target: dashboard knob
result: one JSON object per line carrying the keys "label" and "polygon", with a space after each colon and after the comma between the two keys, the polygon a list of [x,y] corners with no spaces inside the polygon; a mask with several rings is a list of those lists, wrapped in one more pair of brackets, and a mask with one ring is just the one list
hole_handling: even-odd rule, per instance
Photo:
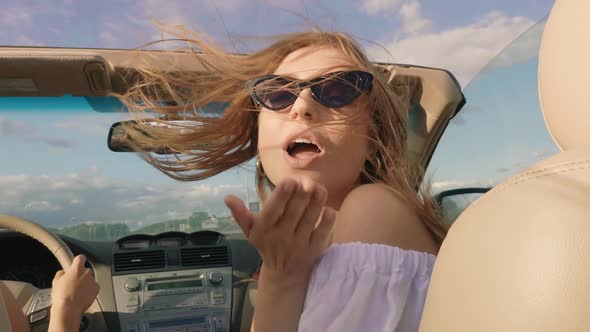
{"label": "dashboard knob", "polygon": [[136,278],[128,278],[125,284],[125,289],[129,292],[139,291],[141,285],[140,281]]}
{"label": "dashboard knob", "polygon": [[221,273],[219,272],[211,272],[209,275],[209,280],[211,284],[216,285],[221,284],[223,280],[223,277]]}

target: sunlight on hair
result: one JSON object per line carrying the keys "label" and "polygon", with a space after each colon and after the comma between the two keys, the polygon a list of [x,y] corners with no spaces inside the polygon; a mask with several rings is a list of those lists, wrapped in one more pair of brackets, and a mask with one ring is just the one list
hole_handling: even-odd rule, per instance
{"label": "sunlight on hair", "polygon": [[[157,115],[158,121],[185,120],[199,125],[185,134],[179,135],[142,125],[128,129],[144,159],[172,178],[184,181],[203,180],[251,160],[258,154],[258,116],[261,111],[268,112],[255,103],[245,85],[252,78],[273,74],[284,59],[293,52],[301,49],[312,50],[318,47],[328,47],[340,50],[350,62],[350,67],[318,68],[317,76],[326,75],[314,85],[335,77],[331,72],[346,70],[359,70],[371,73],[374,77],[370,91],[357,112],[342,113],[336,120],[311,126],[323,130],[337,132],[342,124],[361,124],[361,113],[366,112],[370,115],[369,138],[373,153],[367,159],[361,175],[362,183],[383,183],[414,210],[440,244],[445,235],[447,228],[435,203],[430,199],[428,188],[417,194],[424,173],[419,163],[409,157],[407,124],[410,107],[410,93],[408,85],[401,85],[394,81],[395,73],[371,63],[359,45],[348,35],[336,32],[301,32],[282,36],[271,46],[247,55],[227,53],[200,33],[192,32],[183,27],[166,28],[166,33],[186,42],[195,62],[200,69],[183,70],[182,66],[171,66],[165,71],[143,69],[127,78],[135,84],[123,95],[117,95],[134,115],[151,112]],[[259,88],[261,92],[283,89],[298,96],[301,80],[293,79],[286,83],[277,78]],[[274,186],[261,170],[256,171],[259,196],[263,199]],[[226,105],[216,118],[197,111],[212,103]],[[157,146],[168,149],[173,154],[164,156],[142,152],[140,146]],[[287,112],[276,111],[273,116],[287,117]],[[142,51],[138,50],[138,61],[144,61]]]}

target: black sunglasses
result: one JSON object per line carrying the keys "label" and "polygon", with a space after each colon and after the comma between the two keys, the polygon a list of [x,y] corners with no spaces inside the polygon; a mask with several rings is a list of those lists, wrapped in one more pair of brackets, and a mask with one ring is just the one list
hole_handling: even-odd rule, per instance
{"label": "black sunglasses", "polygon": [[327,74],[308,81],[303,81],[292,78],[279,75],[266,75],[248,80],[245,85],[253,99],[259,104],[265,108],[276,111],[282,110],[293,104],[298,97],[299,93],[304,89],[309,88],[314,99],[321,104],[330,108],[341,108],[352,103],[357,98],[371,87],[373,79],[373,75],[367,72],[361,71],[342,71]]}

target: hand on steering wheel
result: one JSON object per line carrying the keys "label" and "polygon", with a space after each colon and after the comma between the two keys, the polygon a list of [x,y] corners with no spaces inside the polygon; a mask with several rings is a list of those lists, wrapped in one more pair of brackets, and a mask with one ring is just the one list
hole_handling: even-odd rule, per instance
{"label": "hand on steering wheel", "polygon": [[[51,252],[60,264],[64,272],[58,272],[54,281],[54,287],[61,289],[54,291],[50,289],[38,289],[31,284],[15,281],[3,281],[2,291],[10,293],[17,301],[13,301],[14,310],[21,310],[32,331],[46,331],[48,322],[48,307],[52,305],[52,294],[56,297],[55,301],[56,308],[61,306],[57,303],[69,303],[78,306],[75,317],[79,317],[84,312],[85,326],[89,331],[103,331],[107,329],[102,310],[98,302],[95,298],[99,288],[92,274],[88,269],[84,268],[85,258],[79,256],[75,258],[66,243],[60,238],[42,226],[18,217],[6,215],[0,215],[0,229],[7,229],[18,232],[40,242]],[[78,331],[80,327],[76,326],[71,329],[60,329],[68,331]],[[74,314],[66,311],[62,313],[70,315],[70,321]],[[73,296],[74,289],[77,295]],[[77,318],[74,322],[80,322]],[[52,308],[51,313],[55,313]]]}
{"label": "hand on steering wheel", "polygon": [[71,266],[65,270],[58,271],[53,279],[51,295],[52,300],[51,317],[49,331],[68,330],[76,329],[79,325],[80,317],[89,307],[95,299],[100,289],[99,285],[94,278],[91,270],[85,267],[86,257],[83,255],[79,255],[74,258]]}

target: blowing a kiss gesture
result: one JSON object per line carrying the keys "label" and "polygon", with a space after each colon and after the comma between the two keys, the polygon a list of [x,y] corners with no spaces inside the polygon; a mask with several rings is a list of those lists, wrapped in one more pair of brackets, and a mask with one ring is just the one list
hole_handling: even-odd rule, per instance
{"label": "blowing a kiss gesture", "polygon": [[297,180],[290,178],[284,180],[277,185],[270,197],[266,200],[260,213],[254,213],[248,210],[240,199],[231,195],[226,197],[225,202],[231,211],[232,215],[248,239],[258,250],[263,260],[263,274],[268,278],[280,283],[305,283],[314,266],[316,260],[328,246],[330,242],[336,214],[335,210],[326,206],[327,192],[325,187],[307,178],[303,177]]}

